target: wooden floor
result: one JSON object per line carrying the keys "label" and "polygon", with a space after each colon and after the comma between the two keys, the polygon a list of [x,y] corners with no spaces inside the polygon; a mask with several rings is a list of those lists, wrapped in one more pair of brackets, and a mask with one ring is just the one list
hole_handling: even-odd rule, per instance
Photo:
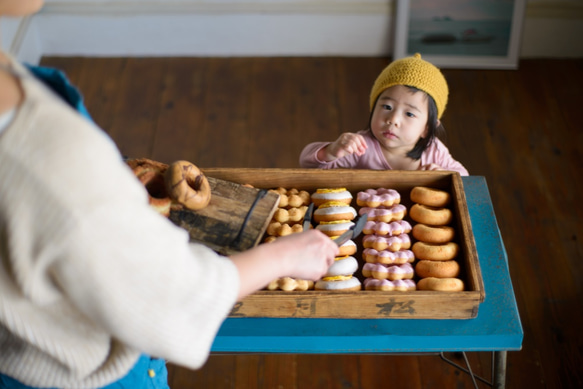
{"label": "wooden floor", "polygon": [[[464,163],[472,175],[485,175],[508,254],[510,270],[525,335],[522,352],[508,352],[508,388],[583,388],[583,206],[583,60],[522,60],[519,70],[444,70],[450,86],[450,98],[443,120],[448,136],[446,142],[455,157]],[[333,140],[340,132],[364,129],[368,118],[368,94],[373,81],[388,59],[379,58],[155,58],[151,59],[43,58],[43,65],[61,68],[82,91],[94,120],[112,136],[125,156],[148,157],[165,162],[184,158],[204,167],[297,167],[300,150],[308,141]],[[213,355],[199,372],[169,365],[170,386],[174,389],[193,388],[471,388],[471,379],[435,356]],[[474,371],[489,377],[490,355],[469,353]],[[459,355],[449,355],[460,363]]]}

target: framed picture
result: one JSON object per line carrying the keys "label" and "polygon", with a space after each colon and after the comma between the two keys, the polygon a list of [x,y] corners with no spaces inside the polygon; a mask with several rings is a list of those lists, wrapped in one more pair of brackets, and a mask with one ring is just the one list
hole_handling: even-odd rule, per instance
{"label": "framed picture", "polygon": [[525,0],[397,0],[395,37],[393,59],[397,59],[419,53],[426,60],[441,68],[517,69],[518,65],[519,49],[525,5]]}

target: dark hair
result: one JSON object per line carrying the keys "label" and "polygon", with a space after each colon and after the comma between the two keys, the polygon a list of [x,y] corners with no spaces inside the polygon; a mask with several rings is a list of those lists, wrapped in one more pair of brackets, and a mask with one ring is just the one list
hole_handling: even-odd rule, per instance
{"label": "dark hair", "polygon": [[[416,87],[405,85],[413,93],[422,92],[427,96],[428,104],[428,117],[427,128],[428,126],[427,136],[420,138],[413,148],[405,155],[415,160],[419,160],[424,150],[433,142],[435,138],[439,138],[445,136],[445,130],[442,124],[437,125],[438,118],[437,117],[437,107],[435,101],[430,95]],[[368,129],[371,130],[371,122],[374,110],[376,107],[376,103],[370,113],[368,124]]]}

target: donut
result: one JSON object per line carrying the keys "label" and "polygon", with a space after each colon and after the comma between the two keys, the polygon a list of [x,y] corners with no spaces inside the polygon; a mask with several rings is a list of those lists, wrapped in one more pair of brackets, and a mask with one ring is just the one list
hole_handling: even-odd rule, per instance
{"label": "donut", "polygon": [[413,252],[410,250],[403,250],[394,252],[387,250],[383,250],[379,251],[372,248],[364,248],[362,255],[365,262],[370,263],[378,263],[387,265],[396,264],[412,263],[415,259]]}
{"label": "donut", "polygon": [[407,279],[412,279],[414,275],[414,270],[411,264],[407,263],[400,265],[391,265],[387,266],[382,264],[374,263],[365,263],[362,269],[363,276],[378,279],[388,279],[392,281],[396,280]]}
{"label": "donut", "polygon": [[458,244],[454,242],[450,242],[443,244],[435,244],[418,241],[414,243],[411,249],[417,259],[422,260],[445,261],[452,260],[457,256],[459,252],[459,248]]}
{"label": "donut", "polygon": [[321,231],[325,234],[331,237],[341,235],[345,232],[356,223],[348,220],[340,220],[338,221],[320,222],[315,228]]}
{"label": "donut", "polygon": [[373,235],[366,235],[362,238],[363,248],[373,248],[378,251],[387,250],[387,249],[394,252],[401,250],[405,250],[411,248],[411,242],[410,238],[408,234],[403,234],[395,236],[387,237]]}
{"label": "donut", "polygon": [[447,226],[431,226],[424,224],[419,223],[412,227],[412,234],[415,239],[428,243],[437,243],[435,244],[445,243],[449,242],[453,240],[455,236],[455,231],[453,227]]}
{"label": "donut", "polygon": [[358,268],[358,262],[354,257],[350,256],[345,256],[341,257],[336,257],[334,262],[329,268],[326,273],[322,278],[323,279],[330,280],[335,277],[340,276],[350,276],[354,274]]}
{"label": "donut", "polygon": [[358,206],[365,207],[373,207],[373,208],[381,206],[389,207],[400,202],[401,197],[399,193],[393,189],[379,188],[377,189],[370,189],[363,191],[357,193],[356,201]]}
{"label": "donut", "polygon": [[408,279],[391,281],[386,279],[382,280],[371,278],[366,278],[363,283],[365,290],[380,291],[411,291],[416,290],[416,284],[414,280]]}
{"label": "donut", "polygon": [[454,260],[444,261],[420,260],[415,267],[415,271],[417,275],[421,278],[433,277],[440,278],[448,278],[457,277],[460,272],[460,267],[458,263]]}
{"label": "donut", "polygon": [[284,277],[271,281],[266,287],[267,290],[272,290],[295,291],[304,291],[308,290],[313,289],[314,285],[314,281],[298,279],[290,277]]}
{"label": "donut", "polygon": [[450,209],[446,208],[437,208],[429,206],[418,204],[414,204],[410,209],[410,218],[419,223],[435,226],[444,225],[451,223],[453,215]]}
{"label": "donut", "polygon": [[291,225],[286,223],[272,222],[267,225],[266,234],[270,236],[285,236],[289,235],[293,233],[298,233],[303,232],[303,226],[300,224],[295,224]]}
{"label": "donut", "polygon": [[351,276],[338,276],[332,280],[323,278],[315,283],[314,290],[340,291],[356,291],[361,290],[362,287],[359,279],[355,277]]}
{"label": "donut", "polygon": [[404,233],[409,233],[412,229],[411,225],[406,221],[401,220],[388,223],[383,222],[367,221],[363,228],[363,234],[374,234],[384,236],[400,235]]}
{"label": "donut", "polygon": [[443,190],[422,186],[413,187],[410,193],[410,198],[412,202],[428,206],[437,207],[445,207],[450,203],[451,197],[449,193]]}
{"label": "donut", "polygon": [[[348,240],[340,246],[339,247],[339,251],[338,256],[340,257],[349,255],[353,255],[357,252],[357,248],[356,243],[352,240]],[[334,236],[330,238],[334,239],[338,238],[338,236]]]}
{"label": "donut", "polygon": [[270,191],[279,195],[280,197],[280,201],[278,206],[281,208],[288,208],[286,207],[297,208],[309,205],[310,201],[310,194],[306,191],[301,191],[295,188],[288,189],[281,187],[274,189],[270,189]]}
{"label": "donut", "polygon": [[166,184],[166,188],[169,195],[173,200],[183,205],[185,208],[196,211],[204,208],[209,204],[211,197],[211,190],[210,185],[206,177],[197,166],[187,161],[176,161],[169,166],[165,174]]}
{"label": "donut", "polygon": [[282,223],[289,223],[287,222],[296,223],[302,221],[306,213],[308,206],[302,206],[300,207],[296,207],[288,209],[282,208],[278,208],[275,212],[272,218],[275,221]]}
{"label": "donut", "polygon": [[388,222],[401,220],[406,216],[407,209],[404,205],[400,204],[396,204],[389,207],[381,207],[375,208],[367,207],[363,207],[359,209],[359,215],[367,214],[367,220],[372,221],[378,221],[388,223]]}
{"label": "donut", "polygon": [[169,197],[166,189],[164,172],[167,170],[167,165],[145,158],[137,159],[128,160],[127,163],[141,183],[143,184],[148,194],[148,202],[156,211],[164,216],[168,217],[170,213],[172,203],[172,199]]}
{"label": "donut", "polygon": [[464,291],[464,284],[462,280],[457,278],[444,278],[429,277],[421,279],[417,282],[417,290],[436,291]]}
{"label": "donut", "polygon": [[318,207],[322,204],[329,201],[339,201],[344,203],[348,205],[352,202],[353,197],[351,193],[344,188],[324,188],[322,189],[318,189],[311,195],[311,199],[315,206]]}
{"label": "donut", "polygon": [[348,220],[353,220],[357,215],[356,210],[352,207],[342,202],[336,201],[330,201],[320,205],[313,213],[313,217],[314,221],[319,222],[327,221]]}

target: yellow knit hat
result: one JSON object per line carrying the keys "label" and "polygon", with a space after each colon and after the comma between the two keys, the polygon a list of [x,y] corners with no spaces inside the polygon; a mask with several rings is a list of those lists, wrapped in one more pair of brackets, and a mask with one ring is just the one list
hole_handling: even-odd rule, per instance
{"label": "yellow knit hat", "polygon": [[446,106],[448,98],[448,87],[445,78],[439,69],[431,63],[421,59],[421,55],[418,53],[413,56],[404,58],[394,61],[385,68],[377,78],[372,88],[370,99],[370,108],[372,112],[377,99],[382,92],[391,86],[400,85],[412,86],[423,91],[432,97],[436,103],[438,119],[441,118]]}

